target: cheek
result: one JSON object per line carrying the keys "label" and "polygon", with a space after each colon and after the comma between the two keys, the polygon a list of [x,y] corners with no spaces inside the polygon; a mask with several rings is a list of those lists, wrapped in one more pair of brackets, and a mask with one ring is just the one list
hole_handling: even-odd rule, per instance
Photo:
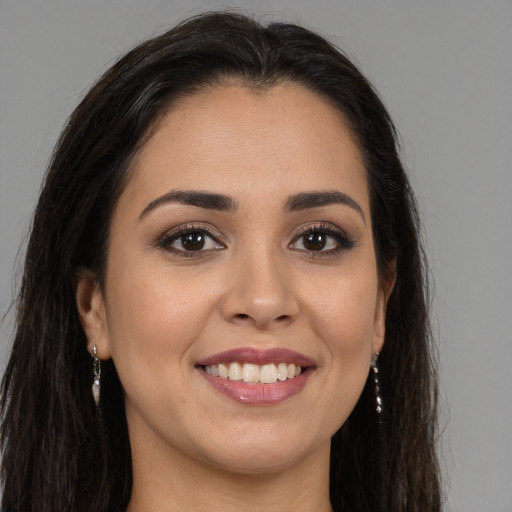
{"label": "cheek", "polygon": [[331,280],[324,293],[316,295],[312,312],[312,325],[317,337],[322,340],[325,351],[323,372],[329,377],[325,380],[324,395],[326,399],[326,406],[329,411],[333,433],[337,430],[347,419],[358,400],[368,377],[374,334],[374,323],[377,294],[377,278],[372,272],[355,273],[349,276]]}
{"label": "cheek", "polygon": [[324,340],[334,359],[335,355],[348,357],[361,351],[366,353],[371,347],[373,340],[375,312],[377,296],[377,282],[376,277],[370,273],[361,273],[330,280],[325,292],[318,294],[314,301],[313,325],[320,337]]}
{"label": "cheek", "polygon": [[[123,382],[135,374],[160,375],[172,382],[177,375],[188,349],[197,337],[208,318],[216,300],[212,291],[208,293],[204,288],[198,289],[201,281],[187,278],[163,266],[146,265],[135,266],[119,265],[111,270],[109,277],[114,286],[109,287],[107,281],[107,305],[110,305],[107,312],[111,354]],[[125,268],[139,268],[140,270],[128,274]]]}

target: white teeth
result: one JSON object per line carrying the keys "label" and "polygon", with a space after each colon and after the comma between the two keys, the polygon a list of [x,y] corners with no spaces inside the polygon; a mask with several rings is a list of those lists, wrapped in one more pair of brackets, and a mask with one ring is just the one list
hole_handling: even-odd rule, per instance
{"label": "white teeth", "polygon": [[204,366],[205,372],[213,376],[237,381],[242,380],[247,383],[263,383],[268,384],[293,378],[299,376],[303,370],[300,366],[293,364],[289,364],[282,362],[277,364],[273,363],[259,366],[259,365],[248,363],[241,364],[237,362],[229,364],[222,363],[220,364]]}
{"label": "white teeth", "polygon": [[228,378],[229,372],[229,370],[227,366],[223,364],[219,364],[218,368],[219,376],[219,377],[224,378]]}
{"label": "white teeth", "polygon": [[260,370],[258,365],[251,364],[246,362],[243,366],[243,374],[242,372],[244,382],[250,383],[254,383],[259,382],[260,376]]}
{"label": "white teeth", "polygon": [[269,365],[264,365],[261,367],[260,374],[260,382],[265,383],[273,383],[277,381],[277,370],[275,364],[267,364]]}
{"label": "white teeth", "polygon": [[288,376],[287,371],[287,367],[286,363],[279,363],[278,367],[277,368],[277,379],[281,381],[282,381],[286,380]]}
{"label": "white teeth", "polygon": [[229,372],[229,379],[234,380],[242,380],[242,366],[238,363],[235,362],[230,365]]}

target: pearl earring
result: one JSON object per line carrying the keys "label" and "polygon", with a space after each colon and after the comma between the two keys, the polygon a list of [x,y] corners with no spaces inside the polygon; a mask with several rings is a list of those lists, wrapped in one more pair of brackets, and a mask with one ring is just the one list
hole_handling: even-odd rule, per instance
{"label": "pearl earring", "polygon": [[100,393],[101,385],[100,381],[101,377],[101,362],[97,355],[97,348],[95,345],[93,348],[93,355],[94,359],[93,366],[93,375],[92,394],[97,408],[99,407],[100,399]]}
{"label": "pearl earring", "polygon": [[379,354],[377,353],[372,355],[371,363],[371,367],[373,374],[374,385],[376,401],[376,411],[379,417],[379,422],[383,421],[382,420],[382,413],[383,409],[382,404],[383,406],[382,399],[380,394],[379,371],[378,365],[377,363]]}

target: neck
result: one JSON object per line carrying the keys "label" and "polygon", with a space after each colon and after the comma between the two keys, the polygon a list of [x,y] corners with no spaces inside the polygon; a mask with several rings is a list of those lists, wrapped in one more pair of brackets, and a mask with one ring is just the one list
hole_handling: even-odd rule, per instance
{"label": "neck", "polygon": [[143,450],[138,450],[136,446],[132,446],[133,478],[133,490],[127,512],[163,512],[179,510],[186,510],[190,512],[207,510],[229,512],[243,510],[248,512],[265,510],[267,512],[282,512],[292,510],[296,512],[308,511],[328,512],[332,511],[329,499],[329,456],[330,446],[327,444],[291,467],[271,472],[255,474],[235,473],[190,457],[170,448],[154,451],[145,446]]}

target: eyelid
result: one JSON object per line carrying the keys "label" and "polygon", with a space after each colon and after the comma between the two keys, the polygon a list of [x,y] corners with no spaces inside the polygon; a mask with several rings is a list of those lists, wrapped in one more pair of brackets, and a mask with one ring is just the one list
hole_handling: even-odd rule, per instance
{"label": "eyelid", "polygon": [[191,256],[197,256],[211,251],[212,250],[189,251],[185,251],[170,247],[170,243],[180,237],[189,233],[204,233],[214,240],[218,244],[227,249],[227,242],[224,236],[212,226],[203,222],[187,222],[187,223],[179,225],[167,230],[156,239],[155,246],[159,248],[164,249],[175,254]]}
{"label": "eyelid", "polygon": [[322,221],[305,225],[297,231],[289,245],[290,249],[303,236],[310,233],[322,233],[334,238],[338,244],[336,248],[323,251],[309,251],[306,249],[295,249],[299,252],[306,253],[313,255],[316,257],[335,255],[345,250],[353,248],[355,244],[354,240],[340,227],[327,221]]}
{"label": "eyelid", "polygon": [[165,231],[161,237],[162,238],[184,233],[201,231],[209,234],[215,238],[219,238],[220,240],[224,240],[224,236],[215,228],[210,224],[206,222],[198,221],[194,221],[190,222],[187,222],[176,226]]}
{"label": "eyelid", "polygon": [[345,231],[336,225],[326,221],[320,221],[318,222],[312,223],[302,226],[297,232],[294,237],[294,240],[305,234],[313,232],[319,232],[338,235],[347,239],[350,238]]}

